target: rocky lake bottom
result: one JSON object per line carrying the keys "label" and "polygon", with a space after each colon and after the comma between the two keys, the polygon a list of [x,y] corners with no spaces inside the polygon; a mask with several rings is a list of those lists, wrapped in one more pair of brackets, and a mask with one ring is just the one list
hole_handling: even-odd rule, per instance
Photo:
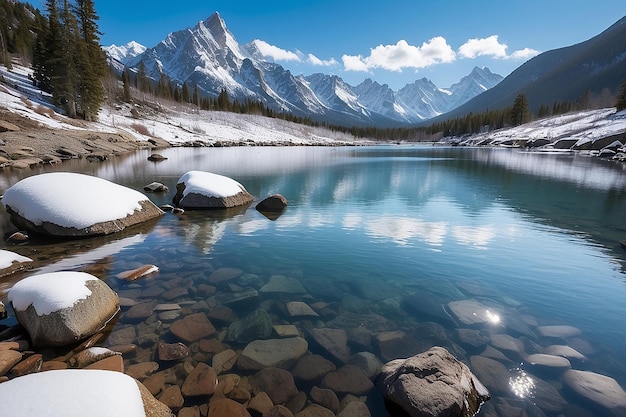
{"label": "rocky lake bottom", "polygon": [[[503,168],[457,150],[442,152],[410,148],[391,155],[384,150],[352,150],[338,158],[336,150],[322,150],[324,164],[315,163],[301,171],[269,172],[250,162],[237,179],[256,197],[279,191],[290,201],[287,210],[273,222],[255,211],[166,213],[160,220],[113,237],[62,243],[38,241],[9,248],[39,261],[43,272],[66,269],[86,271],[104,280],[120,297],[121,311],[90,344],[117,352],[110,361],[138,380],[179,416],[207,416],[209,402],[226,397],[258,416],[273,405],[282,404],[295,416],[391,416],[374,381],[381,364],[441,346],[468,365],[493,396],[482,407],[479,416],[587,416],[618,415],[623,409],[626,362],[621,354],[624,340],[619,318],[624,309],[624,256],[608,231],[626,203],[625,185],[607,190],[590,188],[565,178],[532,178]],[[110,354],[103,351],[90,356],[68,349],[35,350],[22,344],[26,365],[5,371],[9,377],[29,370],[86,367]],[[99,174],[126,185],[170,180],[179,174],[163,165],[137,170],[138,158],[114,170],[104,169]],[[215,167],[229,175],[224,159],[204,159],[189,149],[184,155],[194,168]],[[603,217],[588,216],[589,207],[579,202],[583,192],[603,207]],[[153,264],[159,269],[139,278],[128,272]],[[0,321],[0,334],[10,335],[10,320]],[[169,202],[171,195],[151,196],[158,204]],[[259,160],[253,153],[244,162]]]}

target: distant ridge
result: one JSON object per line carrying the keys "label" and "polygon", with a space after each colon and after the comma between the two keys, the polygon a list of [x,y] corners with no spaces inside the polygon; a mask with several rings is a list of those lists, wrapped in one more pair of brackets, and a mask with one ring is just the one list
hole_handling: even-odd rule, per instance
{"label": "distant ridge", "polygon": [[463,116],[471,112],[477,113],[492,109],[504,108],[512,105],[516,96],[521,93],[526,95],[531,111],[537,111],[541,105],[550,105],[556,101],[577,101],[587,90],[598,95],[605,88],[615,94],[626,79],[626,18],[625,16],[600,34],[584,42],[571,46],[545,52],[529,60],[514,71],[496,86],[484,92],[451,111],[437,118],[437,120]]}

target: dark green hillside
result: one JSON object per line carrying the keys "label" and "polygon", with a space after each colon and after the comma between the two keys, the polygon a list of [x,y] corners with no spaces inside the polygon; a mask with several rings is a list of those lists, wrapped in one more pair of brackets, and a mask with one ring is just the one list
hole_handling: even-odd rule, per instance
{"label": "dark green hillside", "polygon": [[[587,93],[598,96],[608,89],[612,95],[616,96],[622,83],[626,78],[626,16],[595,37],[575,45],[545,52],[528,61],[513,72],[495,87],[481,94],[460,107],[436,119],[441,120],[463,116],[470,113],[480,113],[490,109],[500,109],[510,106],[519,94],[523,94],[527,97],[531,112],[536,113],[542,105],[551,105],[555,102],[575,102]],[[436,121],[432,119],[428,122]]]}

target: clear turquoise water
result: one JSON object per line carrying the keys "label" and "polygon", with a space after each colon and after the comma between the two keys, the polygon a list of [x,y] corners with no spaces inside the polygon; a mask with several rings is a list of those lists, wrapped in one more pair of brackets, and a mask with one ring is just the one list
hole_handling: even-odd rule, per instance
{"label": "clear turquoise water", "polygon": [[[135,264],[156,263],[160,268],[159,281],[173,276],[191,280],[195,287],[203,282],[203,265],[235,267],[267,279],[278,273],[298,278],[310,294],[309,302],[337,302],[362,314],[379,313],[412,338],[405,351],[414,354],[435,344],[459,347],[454,327],[468,327],[441,320],[446,336],[419,335],[424,323],[438,320],[421,315],[410,305],[412,293],[424,293],[443,303],[474,298],[502,313],[501,324],[478,327],[486,335],[505,333],[525,340],[527,351],[557,342],[587,349],[588,360],[573,367],[610,376],[626,388],[626,272],[626,253],[618,243],[626,238],[626,166],[580,155],[529,153],[512,149],[480,149],[398,146],[346,148],[173,148],[160,152],[170,159],[159,164],[146,161],[147,153],[141,152],[100,164],[73,160],[47,170],[73,170],[95,175],[138,189],[155,180],[170,186],[169,194],[149,194],[156,204],[170,203],[177,179],[188,170],[197,169],[227,175],[241,182],[258,201],[271,193],[281,193],[290,201],[287,210],[273,222],[251,208],[225,214],[213,212],[188,212],[182,216],[167,214],[155,225],[119,243],[115,236],[72,246],[65,257],[92,249],[65,264],[70,267],[97,262],[96,246],[113,255],[109,283],[122,294],[128,289],[111,277]],[[562,388],[558,375],[536,375],[557,387],[568,405],[559,412],[564,415],[602,415],[606,412]],[[535,334],[536,325],[567,325],[579,328],[582,334],[574,339],[544,341]],[[535,405],[534,397],[520,398],[511,393],[494,397],[493,404],[513,404],[531,415],[557,415]],[[0,181],[3,190],[22,177],[39,171],[5,172]],[[372,399],[372,415],[386,415],[379,401]],[[466,348],[454,352],[465,362],[475,353]],[[482,415],[499,415],[495,405],[483,408]],[[522,361],[506,363],[510,369],[527,366]],[[4,233],[13,229],[4,215],[2,225]],[[520,332],[521,322],[531,333]],[[41,241],[43,251],[51,245]]]}

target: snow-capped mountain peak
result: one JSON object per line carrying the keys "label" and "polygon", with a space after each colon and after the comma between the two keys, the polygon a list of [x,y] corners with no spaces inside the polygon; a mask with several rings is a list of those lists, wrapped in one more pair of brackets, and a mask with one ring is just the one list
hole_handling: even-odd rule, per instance
{"label": "snow-capped mountain peak", "polygon": [[138,43],[134,41],[130,41],[124,45],[118,46],[114,44],[103,48],[108,55],[110,57],[124,64],[126,64],[128,61],[145,52],[147,48],[145,46]]}
{"label": "snow-capped mountain peak", "polygon": [[472,73],[447,90],[441,89],[425,78],[408,85],[396,92],[387,86],[368,79],[354,88],[335,75],[315,74],[308,76],[294,75],[280,65],[266,60],[264,50],[269,44],[257,39],[241,47],[217,11],[205,20],[199,22],[193,27],[170,33],[163,41],[139,54],[135,54],[141,46],[135,43],[128,43],[124,48],[112,46],[105,49],[109,56],[136,70],[143,63],[147,74],[155,81],[164,75],[180,86],[184,83],[198,88],[201,93],[215,97],[225,89],[231,99],[261,101],[270,108],[334,124],[391,126],[400,124],[415,123],[437,116],[450,110],[497,84],[502,78],[491,73],[488,69],[475,68]]}

